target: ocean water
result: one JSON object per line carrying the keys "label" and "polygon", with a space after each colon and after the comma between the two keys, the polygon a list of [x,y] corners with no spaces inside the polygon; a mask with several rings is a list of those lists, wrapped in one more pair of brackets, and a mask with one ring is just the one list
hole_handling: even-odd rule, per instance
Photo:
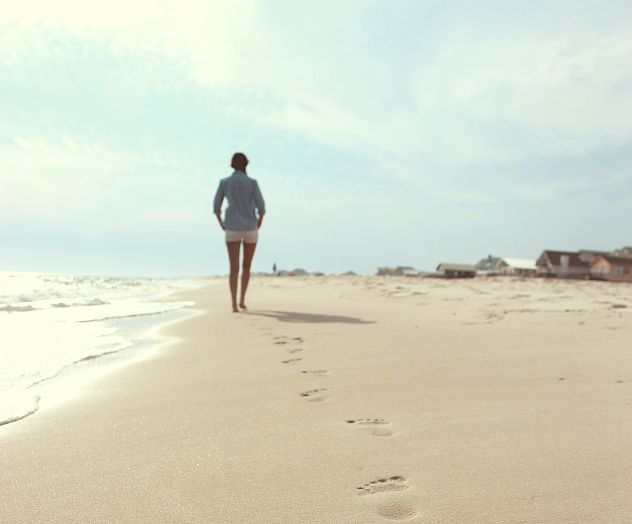
{"label": "ocean water", "polygon": [[47,390],[43,385],[60,375],[81,367],[80,363],[88,361],[93,362],[126,349],[133,350],[143,345],[143,340],[150,329],[181,314],[180,308],[192,306],[192,302],[161,301],[168,295],[179,290],[192,289],[204,285],[201,279],[169,279],[108,277],[0,271],[0,425],[18,420],[36,411]]}

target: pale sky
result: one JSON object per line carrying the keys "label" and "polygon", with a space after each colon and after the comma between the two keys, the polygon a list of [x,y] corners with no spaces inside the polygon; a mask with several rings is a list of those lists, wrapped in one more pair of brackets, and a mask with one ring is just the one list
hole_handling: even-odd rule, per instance
{"label": "pale sky", "polygon": [[223,236],[212,215],[212,198],[220,178],[230,175],[229,160],[236,150],[250,157],[249,174],[258,180],[269,208],[252,269],[303,267],[312,271],[373,273],[378,266],[408,265],[431,271],[440,261],[473,263],[488,254],[535,259],[543,249],[614,249],[632,242],[632,1],[544,1],[478,0],[196,1],[37,1],[3,2],[0,13],[0,269],[103,274],[190,275],[226,273],[227,261]]}

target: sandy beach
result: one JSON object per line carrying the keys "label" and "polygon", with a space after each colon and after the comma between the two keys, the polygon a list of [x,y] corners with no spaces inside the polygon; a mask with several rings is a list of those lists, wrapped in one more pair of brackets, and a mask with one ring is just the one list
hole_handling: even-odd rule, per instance
{"label": "sandy beach", "polygon": [[0,521],[10,523],[65,522],[347,523],[414,522],[455,522],[620,523],[632,521],[632,286],[599,282],[501,278],[458,280],[352,277],[258,278],[251,282],[249,313],[231,314],[225,283],[210,282],[208,287],[178,295],[177,299],[195,300],[199,315],[174,323],[166,331],[175,341],[146,360],[129,365],[91,384],[81,395],[0,429]]}

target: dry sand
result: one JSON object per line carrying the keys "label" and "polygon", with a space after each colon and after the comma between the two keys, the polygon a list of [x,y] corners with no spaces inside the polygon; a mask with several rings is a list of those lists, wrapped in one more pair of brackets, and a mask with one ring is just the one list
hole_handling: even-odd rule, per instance
{"label": "dry sand", "polygon": [[151,358],[129,366],[93,383],[83,395],[0,429],[0,522],[378,523],[393,520],[413,522],[468,522],[607,523],[632,522],[632,285],[591,282],[505,279],[445,280],[351,277],[254,279],[249,314],[230,314],[225,282],[186,294],[203,313],[170,326],[169,333],[180,339]]}

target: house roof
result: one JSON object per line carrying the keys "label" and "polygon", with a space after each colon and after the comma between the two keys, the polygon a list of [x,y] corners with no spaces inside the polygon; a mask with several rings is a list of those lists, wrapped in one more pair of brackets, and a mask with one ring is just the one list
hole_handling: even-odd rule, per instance
{"label": "house roof", "polygon": [[486,269],[496,269],[497,266],[501,259],[500,257],[494,257],[490,255],[487,257],[480,260],[474,267],[479,270]]}
{"label": "house roof", "polygon": [[455,271],[462,271],[475,272],[476,270],[474,265],[463,264],[441,263],[437,266],[437,271],[444,271],[448,270]]}
{"label": "house roof", "polygon": [[611,253],[608,251],[602,251],[585,249],[581,249],[580,248],[579,253],[585,253],[597,255],[606,255]]}
{"label": "house roof", "polygon": [[579,257],[580,254],[576,252],[556,251],[552,250],[544,250],[540,258],[540,259],[544,256],[546,256],[551,264],[555,266],[561,265],[561,256],[565,255],[569,257],[569,261],[568,265],[571,266],[588,267],[589,263],[581,260]]}
{"label": "house roof", "polygon": [[523,259],[507,257],[503,257],[500,262],[504,262],[507,266],[518,269],[533,270],[537,269],[536,265],[536,261],[531,259]]}
{"label": "house roof", "polygon": [[602,258],[606,260],[610,263],[616,265],[632,266],[632,258],[626,257],[620,257],[608,255],[599,255],[598,258]]}

